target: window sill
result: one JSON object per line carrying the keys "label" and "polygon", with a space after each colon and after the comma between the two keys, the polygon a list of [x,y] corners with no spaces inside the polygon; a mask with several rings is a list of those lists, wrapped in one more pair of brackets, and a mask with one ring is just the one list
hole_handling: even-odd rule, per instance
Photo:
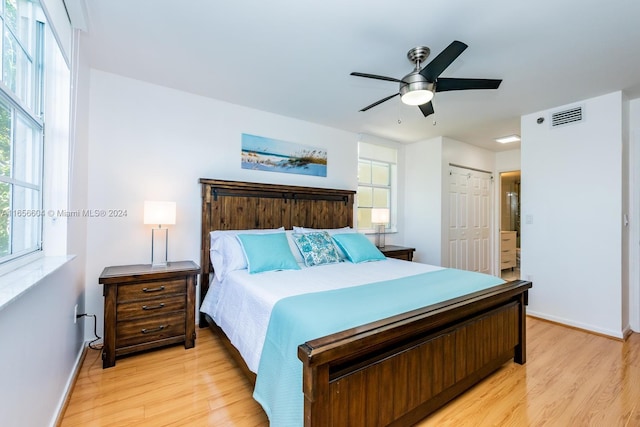
{"label": "window sill", "polygon": [[67,263],[74,259],[74,254],[69,256],[41,257],[34,261],[20,267],[1,276],[0,277],[0,311],[14,301],[18,299],[41,281]]}

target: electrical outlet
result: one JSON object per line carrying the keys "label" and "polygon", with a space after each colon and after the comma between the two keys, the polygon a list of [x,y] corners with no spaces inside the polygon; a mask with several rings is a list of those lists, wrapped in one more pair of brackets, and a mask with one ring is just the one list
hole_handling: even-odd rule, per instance
{"label": "electrical outlet", "polygon": [[75,304],[74,308],[74,312],[73,319],[75,325],[77,322],[78,305],[79,304]]}

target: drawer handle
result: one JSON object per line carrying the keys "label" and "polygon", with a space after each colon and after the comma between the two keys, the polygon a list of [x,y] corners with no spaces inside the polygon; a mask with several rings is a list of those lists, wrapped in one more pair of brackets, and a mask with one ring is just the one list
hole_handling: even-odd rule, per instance
{"label": "drawer handle", "polygon": [[163,325],[158,326],[160,327],[150,329],[146,329],[146,328],[141,330],[142,333],[145,334],[162,331],[167,326]]}
{"label": "drawer handle", "polygon": [[146,288],[146,287],[141,290],[146,293],[147,293],[163,291],[165,288],[165,286],[163,285],[157,288]]}
{"label": "drawer handle", "polygon": [[144,310],[151,310],[160,309],[164,307],[165,305],[164,303],[160,303],[160,304],[155,306],[151,306],[143,305],[142,308]]}

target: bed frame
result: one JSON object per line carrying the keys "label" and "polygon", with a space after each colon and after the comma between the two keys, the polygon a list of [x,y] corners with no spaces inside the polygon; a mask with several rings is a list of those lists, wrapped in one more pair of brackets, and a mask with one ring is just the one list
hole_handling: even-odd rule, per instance
{"label": "bed frame", "polygon": [[[524,364],[526,360],[526,345],[525,308],[531,281],[513,281],[490,289],[381,320],[303,343],[298,347],[298,356],[303,365],[304,426],[362,426],[409,425],[417,422],[472,386],[512,359],[517,363]],[[353,225],[354,191],[201,179],[202,188],[201,285],[200,302],[207,292],[209,275],[213,270],[209,258],[209,233],[214,230],[268,228],[300,226],[316,228],[336,228]],[[200,327],[208,325],[219,335],[239,365],[253,383],[256,379],[224,334],[207,315],[200,315]]]}

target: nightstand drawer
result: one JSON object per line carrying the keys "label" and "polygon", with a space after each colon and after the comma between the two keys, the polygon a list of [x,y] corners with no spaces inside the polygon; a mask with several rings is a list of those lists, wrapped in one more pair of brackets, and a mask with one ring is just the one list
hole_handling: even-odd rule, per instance
{"label": "nightstand drawer", "polygon": [[180,280],[152,281],[129,284],[119,286],[118,289],[117,302],[119,303],[127,301],[144,299],[168,295],[183,294],[185,293],[185,283],[184,278]]}
{"label": "nightstand drawer", "polygon": [[184,295],[176,295],[174,296],[168,296],[145,300],[129,302],[125,302],[118,304],[116,309],[118,321],[137,318],[145,317],[179,311],[184,312],[186,305],[186,300]]}
{"label": "nightstand drawer", "polygon": [[122,347],[129,346],[148,342],[152,340],[160,340],[185,334],[185,321],[184,312],[167,316],[156,316],[138,320],[118,322],[116,328],[116,347]]}

